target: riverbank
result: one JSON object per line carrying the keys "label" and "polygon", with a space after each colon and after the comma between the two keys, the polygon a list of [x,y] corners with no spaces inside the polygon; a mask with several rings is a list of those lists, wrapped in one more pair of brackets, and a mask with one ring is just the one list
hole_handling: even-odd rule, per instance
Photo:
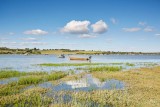
{"label": "riverbank", "polygon": [[[88,107],[89,105],[93,105],[93,107],[100,106],[105,106],[130,107],[159,107],[160,105],[160,66],[154,66],[156,67],[148,68],[144,68],[134,69],[126,71],[119,71],[115,72],[101,71],[98,72],[93,70],[92,68],[92,72],[84,72],[80,74],[71,74],[60,76],[58,78],[54,78],[58,75],[53,73],[51,77],[50,75],[52,74],[45,74],[46,79],[41,80],[41,77],[44,77],[42,73],[31,73],[28,75],[34,75],[34,77],[38,77],[38,79],[29,78],[27,75],[18,75],[21,81],[14,82],[14,85],[13,83],[5,84],[1,84],[0,87],[0,105],[2,105],[2,107],[7,105],[22,106],[27,104],[29,106],[41,106],[62,107],[60,106],[67,107],[69,106],[74,107],[80,107],[82,104],[84,107]],[[72,80],[73,81],[79,81],[81,80],[78,80],[83,78],[83,76],[90,74],[101,81],[114,80],[112,79],[121,81],[125,83],[125,87],[122,89],[101,89],[95,90],[94,87],[89,90],[91,91],[82,91],[81,89],[77,89],[80,91],[73,90],[71,91],[69,90],[65,90],[65,86],[65,84],[63,88],[63,82]],[[64,89],[56,92],[56,96],[59,96],[60,98],[57,103],[54,102],[58,99],[56,99],[54,91],[51,89],[53,88],[57,89],[57,85],[61,85],[61,89]],[[42,86],[37,84],[44,82],[47,82],[47,80],[49,84],[53,84],[52,88],[50,88],[50,85],[45,86],[41,87]],[[13,74],[11,70],[8,74],[8,75]],[[28,85],[32,85],[33,88],[26,88],[30,86]],[[7,74],[6,72],[5,77],[12,77],[10,76],[6,76]],[[65,97],[63,96],[68,96],[69,94],[69,97]]]}
{"label": "riverbank", "polygon": [[0,47],[0,54],[27,54],[25,55],[32,54],[37,54],[50,55],[55,54],[53,55],[66,54],[76,54],[80,55],[78,54],[85,55],[108,55],[112,54],[127,55],[160,55],[160,52],[152,52],[154,53],[146,52],[121,52],[117,51],[119,52],[109,51],[93,50],[78,50],[62,49],[39,49],[35,48],[31,49],[27,48],[23,49],[12,49],[5,47]]}

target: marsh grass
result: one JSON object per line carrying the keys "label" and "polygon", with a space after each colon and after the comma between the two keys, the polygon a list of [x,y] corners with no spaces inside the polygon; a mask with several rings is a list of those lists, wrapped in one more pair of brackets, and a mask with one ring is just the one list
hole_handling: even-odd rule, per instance
{"label": "marsh grass", "polygon": [[48,89],[40,88],[32,88],[34,89],[30,89],[18,94],[5,96],[1,97],[0,98],[0,103],[1,107],[11,106],[16,107],[41,107],[41,106],[45,107],[49,106],[49,105],[53,99],[46,97],[45,97],[42,95],[48,91]]}
{"label": "marsh grass", "polygon": [[22,85],[33,84],[37,84],[45,81],[43,77],[45,76],[28,76],[26,77],[20,77],[18,83],[18,85]]}
{"label": "marsh grass", "polygon": [[126,65],[129,66],[134,66],[136,65],[132,63],[128,63],[127,61]]}
{"label": "marsh grass", "polygon": [[[61,72],[53,72],[55,73],[51,73],[47,75],[36,75],[38,76],[33,75],[35,76],[31,75],[33,76],[20,77],[18,82],[16,83],[19,85],[36,84],[35,85],[40,83],[48,81],[57,80],[61,78],[62,78],[67,75],[67,73]],[[13,84],[16,82],[11,83]]]}
{"label": "marsh grass", "polygon": [[84,91],[77,92],[73,92],[71,93],[72,97],[76,98],[77,99],[82,102],[91,102],[98,103],[94,106],[93,104],[93,107],[97,107],[97,104],[101,106],[99,107],[114,107],[112,106],[119,107],[127,107],[132,106],[134,107],[134,105],[132,105],[133,103],[129,95],[128,97],[126,93],[128,92],[121,90],[95,90],[97,91],[93,90],[95,91],[84,92]]}
{"label": "marsh grass", "polygon": [[53,73],[42,75],[29,75],[20,77],[18,81],[16,82],[12,82],[4,85],[0,85],[0,107],[12,106],[14,107],[18,106],[19,107],[31,107],[29,106],[38,107],[42,106],[44,107],[48,107],[51,102],[52,100],[53,102],[53,98],[46,97],[42,94],[48,91],[48,89],[44,88],[33,88],[26,90],[22,90],[26,87],[32,84],[36,85],[42,82],[56,80],[62,78],[67,75],[67,73],[61,72],[53,72]]}
{"label": "marsh grass", "polygon": [[12,77],[17,77],[29,75],[44,75],[48,73],[46,72],[41,72],[43,71],[37,72],[38,71],[30,72],[23,72],[12,70],[0,70],[0,79]]}
{"label": "marsh grass", "polygon": [[106,63],[45,63],[43,64],[38,64],[41,66],[83,66],[96,65],[101,65]]}
{"label": "marsh grass", "polygon": [[3,78],[15,77],[22,76],[26,75],[26,72],[22,72],[11,70],[1,70],[0,73],[0,79]]}
{"label": "marsh grass", "polygon": [[122,67],[120,66],[121,67],[117,66],[99,66],[95,67],[89,67],[85,69],[89,70],[89,72],[105,72],[103,71],[109,72],[113,72],[122,70]]}
{"label": "marsh grass", "polygon": [[[47,106],[54,107],[103,107],[107,106],[124,107],[160,107],[160,67],[148,68],[133,69],[126,72],[112,72],[112,70],[112,69],[116,71],[117,71],[117,67],[116,70],[112,68],[108,69],[106,65],[106,68],[102,68],[92,69],[92,72],[89,72],[95,77],[103,80],[110,79],[116,79],[122,81],[126,83],[125,85],[126,87],[122,90],[98,90],[82,91],[72,91],[56,92],[61,94],[57,95],[59,96],[62,102],[55,104],[51,103],[55,101],[54,97],[50,98],[46,96],[44,96],[44,93],[48,92],[48,89],[40,88],[35,88],[27,90],[20,91],[21,89],[29,84],[38,84],[39,82],[57,80],[67,81],[73,79],[81,78],[84,74],[87,74],[85,72],[81,74],[76,75],[76,74],[66,76],[67,74],[68,73],[61,72],[57,72],[44,75],[25,76],[27,77],[25,78],[31,79],[28,77],[32,77],[31,80],[24,79],[21,83],[21,85],[14,82],[6,85],[0,85],[0,106],[4,107],[8,106],[27,107],[49,107]],[[66,103],[65,102],[62,97],[66,94],[72,96],[72,101],[70,101]],[[106,71],[111,71],[111,72],[104,72]],[[38,79],[33,79],[33,78],[37,78]],[[23,78],[25,77],[21,77],[19,78]]]}
{"label": "marsh grass", "polygon": [[67,76],[67,73],[61,72],[56,72],[54,73],[49,74],[51,75],[46,76],[46,78],[48,81],[57,80],[66,76]]}
{"label": "marsh grass", "polygon": [[[115,79],[120,80],[125,82],[127,87],[126,88],[126,93],[122,94],[119,94],[120,96],[123,95],[127,97],[126,101],[123,103],[132,104],[128,106],[141,107],[159,107],[160,105],[160,71],[160,67],[155,67],[153,68],[145,68],[135,69],[125,72],[99,72],[92,72],[92,75],[97,78],[106,80],[107,79]],[[126,99],[122,97],[121,100],[115,99],[114,100],[118,103],[120,103],[122,99]],[[113,102],[110,102],[114,105],[117,105]],[[118,99],[118,94],[117,97]],[[103,99],[105,98],[100,98]]]}
{"label": "marsh grass", "polygon": [[24,88],[25,87],[27,86],[23,85],[19,85],[17,86],[18,85],[14,85],[8,84],[10,85],[0,85],[0,96],[4,96],[16,94],[20,92],[20,90]]}

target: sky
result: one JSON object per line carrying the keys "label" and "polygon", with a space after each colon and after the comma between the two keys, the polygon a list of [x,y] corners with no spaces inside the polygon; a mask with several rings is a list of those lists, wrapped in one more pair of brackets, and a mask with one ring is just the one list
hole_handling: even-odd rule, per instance
{"label": "sky", "polygon": [[93,50],[109,51],[144,52],[160,52],[160,0],[0,0],[0,47],[19,48],[29,48],[52,49],[70,49]]}

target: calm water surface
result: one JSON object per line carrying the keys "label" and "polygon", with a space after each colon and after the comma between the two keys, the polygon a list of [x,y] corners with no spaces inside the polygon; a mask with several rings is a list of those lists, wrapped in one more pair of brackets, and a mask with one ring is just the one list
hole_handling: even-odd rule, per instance
{"label": "calm water surface", "polygon": [[[90,63],[90,62],[84,61],[70,61],[68,55],[66,55],[66,58],[59,58],[55,55],[30,55],[26,56],[22,55],[0,55],[0,69],[12,69],[22,71],[45,71],[56,70],[60,70],[63,68],[63,70],[72,69],[73,67],[44,67],[36,66],[37,64],[48,63],[79,63],[81,62]],[[92,60],[90,61],[94,63],[127,63],[125,62],[134,63],[160,63],[160,55],[92,55]],[[71,55],[73,56],[84,57],[88,57],[88,55]]]}

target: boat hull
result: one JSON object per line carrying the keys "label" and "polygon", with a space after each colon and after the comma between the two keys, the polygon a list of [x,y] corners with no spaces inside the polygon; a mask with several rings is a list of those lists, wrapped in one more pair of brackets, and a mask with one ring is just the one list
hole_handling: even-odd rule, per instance
{"label": "boat hull", "polygon": [[89,58],[80,58],[74,57],[70,57],[70,60],[89,60]]}

